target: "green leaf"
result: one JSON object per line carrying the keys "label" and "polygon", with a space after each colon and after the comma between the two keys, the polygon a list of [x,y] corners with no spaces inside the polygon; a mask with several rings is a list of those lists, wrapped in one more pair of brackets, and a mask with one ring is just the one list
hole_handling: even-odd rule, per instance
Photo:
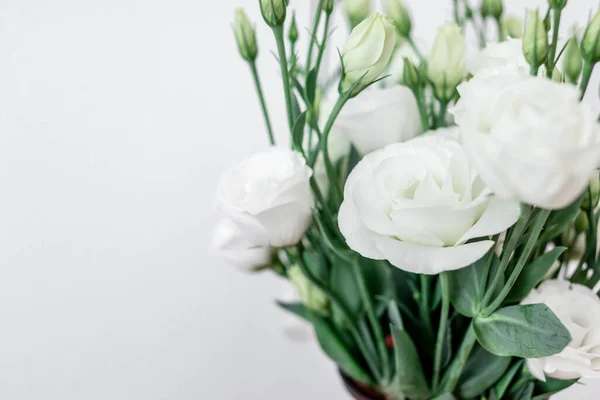
{"label": "green leaf", "polygon": [[524,299],[541,281],[561,254],[568,248],[566,247],[556,247],[533,261],[523,269],[507,298],[506,302],[518,302]]}
{"label": "green leaf", "polygon": [[533,382],[529,382],[524,385],[516,389],[510,393],[507,397],[510,400],[531,400],[533,395],[534,388],[534,384]]}
{"label": "green leaf", "polygon": [[507,391],[511,383],[519,371],[523,366],[523,361],[519,360],[508,370],[496,384],[494,388],[494,392],[497,398],[501,399]]}
{"label": "green leaf", "polygon": [[472,352],[466,364],[458,384],[458,393],[460,398],[473,398],[482,394],[502,377],[506,370],[509,366],[511,361],[511,357],[502,357],[493,355],[480,346],[477,346]]}
{"label": "green leaf", "polygon": [[330,273],[328,262],[324,254],[316,251],[304,251],[302,254],[302,258],[306,266],[310,272],[323,282],[328,282]]}
{"label": "green leaf", "polygon": [[388,317],[392,325],[396,328],[400,330],[404,330],[404,323],[403,323],[401,314],[397,304],[395,300],[390,300],[388,303]]}
{"label": "green leaf", "polygon": [[457,400],[455,396],[451,393],[444,393],[432,399],[433,400]]}
{"label": "green leaf", "polygon": [[359,288],[354,274],[352,270],[352,266],[342,260],[337,257],[332,266],[331,277],[331,288],[334,293],[339,296],[342,303],[346,304],[353,316],[358,317],[362,309],[362,303]]}
{"label": "green leaf", "polygon": [[[498,257],[492,252],[473,264],[465,268],[454,271],[448,273],[449,279],[449,284],[450,300],[452,304],[460,314],[469,317],[474,317],[480,312],[482,305],[481,303],[486,290],[487,280],[484,273],[490,261],[489,257],[492,257],[492,261],[497,267],[498,261]],[[488,276],[493,275],[493,273],[489,273]]]}
{"label": "green leaf", "polygon": [[388,263],[384,261],[361,259],[360,264],[363,276],[364,276],[368,290],[372,297],[380,296],[389,297],[392,293],[393,288],[391,282],[391,271],[392,268]]}
{"label": "green leaf", "polygon": [[584,193],[569,206],[561,210],[553,211],[549,217],[543,234],[539,242],[550,240],[561,234],[569,224],[573,222],[579,212],[585,193]]}
{"label": "green leaf", "polygon": [[501,356],[514,356],[524,358],[538,358],[553,355],[562,351],[571,341],[571,336],[569,332],[551,310],[545,304],[531,304],[529,305],[513,306],[504,308],[487,317],[477,317],[474,321],[474,330],[479,343],[486,349],[493,354]]}
{"label": "green leaf", "polygon": [[307,112],[305,111],[301,113],[296,119],[294,124],[292,138],[292,142],[296,150],[302,152],[303,150],[303,141],[305,129]]}
{"label": "green leaf", "polygon": [[301,109],[297,98],[295,93],[292,92],[291,95],[292,120],[295,121],[301,113]]}
{"label": "green leaf", "polygon": [[430,395],[427,382],[422,370],[421,364],[417,350],[408,334],[405,330],[401,330],[391,325],[391,331],[394,342],[394,347],[396,366],[396,374],[392,388],[398,397],[406,397],[417,400],[424,399],[428,399]]}
{"label": "green leaf", "polygon": [[307,76],[306,81],[306,99],[309,104],[314,105],[316,94],[317,82],[317,78],[318,72],[316,68],[313,68]]}
{"label": "green leaf", "polygon": [[534,395],[533,400],[544,399],[564,390],[577,383],[579,379],[569,380],[562,380],[546,377],[546,382],[539,381],[535,381]]}
{"label": "green leaf", "polygon": [[306,307],[301,303],[287,303],[278,301],[277,303],[280,307],[293,314],[299,317],[307,322],[311,324],[313,323],[313,318],[314,314],[311,310]]}
{"label": "green leaf", "polygon": [[357,150],[355,146],[352,145],[350,148],[350,151],[348,155],[346,171],[346,177],[349,175],[360,160],[360,155]]}

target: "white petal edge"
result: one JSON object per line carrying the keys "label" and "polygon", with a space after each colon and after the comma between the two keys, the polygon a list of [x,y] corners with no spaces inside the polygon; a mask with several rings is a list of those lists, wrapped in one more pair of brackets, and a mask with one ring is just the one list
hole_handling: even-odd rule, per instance
{"label": "white petal edge", "polygon": [[470,239],[494,235],[505,231],[516,223],[520,216],[521,212],[520,204],[518,201],[503,199],[497,197],[493,197],[478,221],[459,239],[458,244],[466,243]]}

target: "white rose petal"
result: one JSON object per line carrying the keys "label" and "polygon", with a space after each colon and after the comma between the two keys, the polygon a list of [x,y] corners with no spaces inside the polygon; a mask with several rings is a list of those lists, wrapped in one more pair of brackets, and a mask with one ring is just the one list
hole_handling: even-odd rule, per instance
{"label": "white rose petal", "polygon": [[285,148],[274,147],[253,155],[234,166],[222,176],[215,199],[217,209],[236,222],[242,232],[254,243],[265,246],[282,247],[296,244],[302,237],[312,221],[311,212],[314,202],[309,182],[312,173],[301,154]]}
{"label": "white rose petal", "polygon": [[600,299],[592,290],[582,285],[571,283],[567,281],[551,280],[545,282],[532,292],[522,303],[527,304],[544,303],[552,310],[569,331],[573,339],[569,345],[560,353],[552,356],[527,360],[527,365],[534,376],[542,381],[549,377],[559,379],[576,379],[580,378],[595,379],[600,378]]}
{"label": "white rose petal", "polygon": [[477,77],[485,76],[504,75],[528,76],[530,72],[530,67],[523,53],[522,46],[522,39],[508,39],[507,41],[489,44],[477,54],[467,60],[467,68],[468,72]]}
{"label": "white rose petal", "polygon": [[217,224],[213,232],[212,247],[216,255],[224,259],[234,265],[245,270],[250,270],[270,264],[273,253],[271,248],[257,245],[253,243],[244,235],[235,222],[227,218],[223,218]]}
{"label": "white rose petal", "polygon": [[404,143],[394,144],[369,154],[357,165],[348,178],[344,191],[344,199],[338,215],[339,227],[349,246],[364,257],[375,259],[386,259],[399,268],[413,273],[432,274],[465,267],[481,258],[494,244],[491,240],[468,242],[472,239],[485,239],[489,236],[502,232],[515,223],[520,213],[520,207],[517,202],[495,198],[482,184],[459,143],[455,141],[431,136],[423,136]]}

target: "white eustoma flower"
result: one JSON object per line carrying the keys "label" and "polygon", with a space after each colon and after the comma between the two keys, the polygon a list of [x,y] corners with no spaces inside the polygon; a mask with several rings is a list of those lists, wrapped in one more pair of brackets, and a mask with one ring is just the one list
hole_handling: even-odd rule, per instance
{"label": "white eustoma flower", "polygon": [[263,246],[258,246],[248,239],[239,228],[235,222],[227,218],[223,218],[217,224],[213,232],[212,243],[212,247],[215,254],[230,263],[242,269],[250,271],[270,264],[272,260],[273,252],[271,248]]}
{"label": "white eustoma flower", "polygon": [[343,65],[344,69],[343,90],[348,90],[353,86],[358,83],[353,92],[357,93],[377,79],[386,68],[392,55],[396,41],[396,35],[394,26],[389,18],[380,13],[375,13],[354,28],[345,43],[341,51]]}
{"label": "white eustoma flower", "polygon": [[509,74],[526,76],[530,74],[530,67],[522,51],[522,39],[510,39],[503,42],[489,44],[481,51],[467,60],[467,71],[471,74],[477,77],[482,76],[491,76],[503,74]]}
{"label": "white eustoma flower", "polygon": [[552,310],[569,331],[572,337],[571,343],[560,353],[552,356],[527,360],[527,364],[530,371],[536,378],[545,381],[547,377],[559,379],[600,378],[600,301],[597,295],[590,289],[585,286],[555,279],[543,283],[524,300],[522,304],[531,304],[544,303]]}
{"label": "white eustoma flower", "polygon": [[370,88],[356,97],[348,101],[335,121],[332,131],[350,141],[357,149],[363,155],[393,143],[403,142],[413,138],[422,132],[422,128],[418,106],[415,97],[411,90],[403,86],[397,86],[388,88]]}
{"label": "white eustoma flower", "polygon": [[459,142],[461,141],[460,134],[460,129],[456,126],[449,126],[451,127],[446,127],[428,131],[423,134],[423,136],[431,136],[439,138],[451,139]]}
{"label": "white eustoma flower", "polygon": [[[516,222],[520,214],[519,203],[496,198],[486,189],[469,162],[459,143],[453,140],[427,136],[417,138],[405,143],[393,144],[367,155],[354,169],[346,182],[343,202],[339,211],[339,227],[350,248],[367,258],[387,260],[396,267],[413,273],[432,274],[463,268],[480,259],[495,243],[487,237],[504,231]],[[483,240],[470,242],[473,238]]]}
{"label": "white eustoma flower", "polygon": [[546,79],[508,75],[498,75],[490,77],[476,77],[458,87],[461,98],[452,111],[457,125],[461,128],[462,143],[484,182],[499,196],[550,209],[558,209],[566,207],[584,191],[593,172],[600,163],[600,133],[595,115],[590,106],[579,102],[579,91],[573,85],[556,83]]}
{"label": "white eustoma flower", "polygon": [[312,222],[311,212],[314,202],[309,182],[312,172],[300,153],[284,148],[273,147],[265,151],[257,153],[235,165],[222,176],[215,199],[216,208],[230,219],[234,220],[242,231],[253,243],[277,248],[297,244]]}

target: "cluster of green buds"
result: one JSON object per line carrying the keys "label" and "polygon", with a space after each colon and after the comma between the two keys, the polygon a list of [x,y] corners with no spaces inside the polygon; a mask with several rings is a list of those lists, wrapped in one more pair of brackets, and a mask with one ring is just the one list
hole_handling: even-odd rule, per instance
{"label": "cluster of green buds", "polygon": [[547,59],[549,51],[548,34],[544,22],[540,17],[538,10],[529,10],[527,17],[525,31],[523,42],[523,51],[526,59],[530,66],[537,71],[541,65],[545,63]]}
{"label": "cluster of green buds", "polygon": [[385,11],[387,15],[391,18],[398,34],[402,37],[406,38],[410,37],[412,26],[411,16],[410,15],[402,0],[386,0],[385,5]]}

